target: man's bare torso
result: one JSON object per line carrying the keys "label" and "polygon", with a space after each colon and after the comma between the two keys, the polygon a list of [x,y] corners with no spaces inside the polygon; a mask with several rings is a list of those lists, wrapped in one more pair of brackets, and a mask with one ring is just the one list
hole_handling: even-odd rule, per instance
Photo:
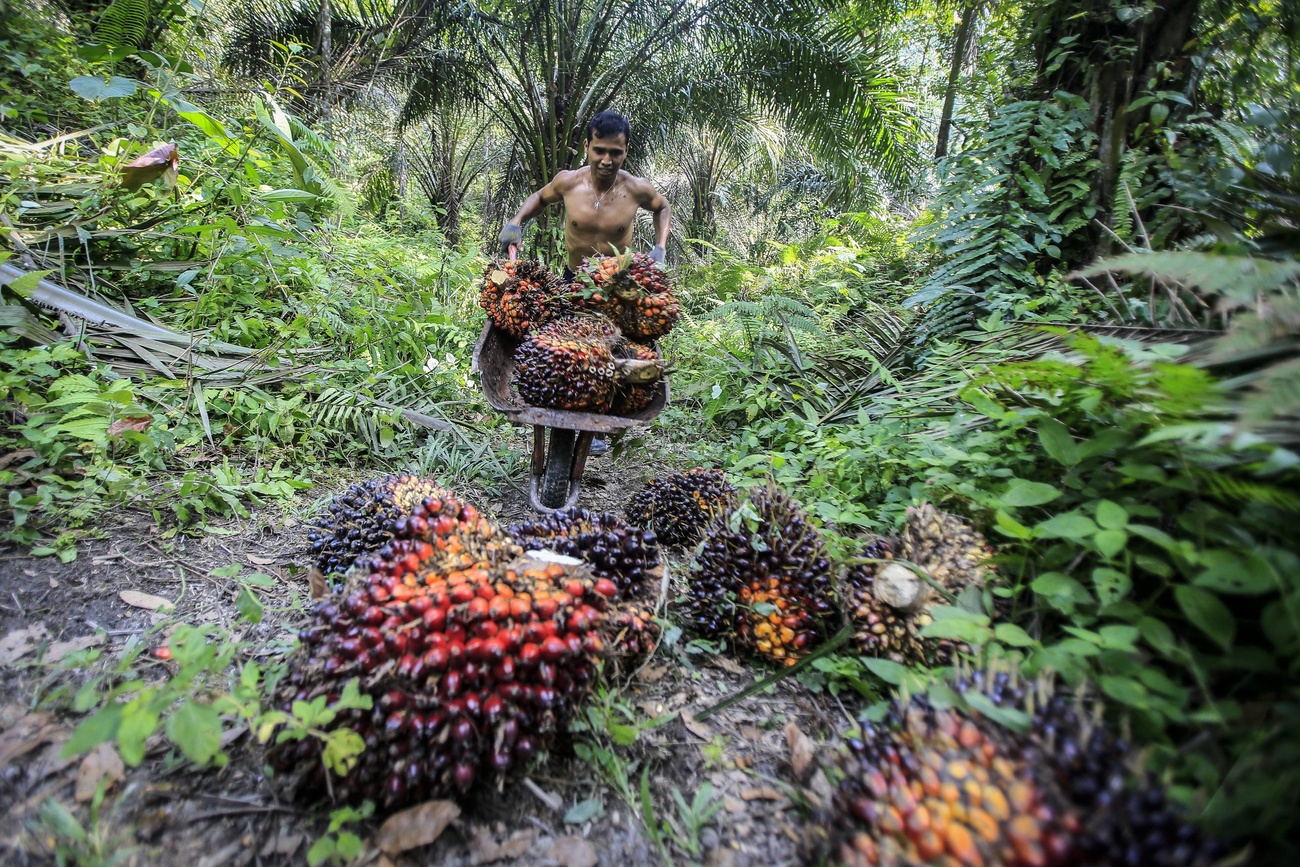
{"label": "man's bare torso", "polygon": [[584,256],[613,254],[631,246],[636,213],[639,207],[645,207],[655,195],[653,188],[643,179],[620,170],[613,184],[603,192],[597,187],[590,165],[559,174],[552,185],[561,196],[565,207],[565,240],[569,267],[576,269]]}

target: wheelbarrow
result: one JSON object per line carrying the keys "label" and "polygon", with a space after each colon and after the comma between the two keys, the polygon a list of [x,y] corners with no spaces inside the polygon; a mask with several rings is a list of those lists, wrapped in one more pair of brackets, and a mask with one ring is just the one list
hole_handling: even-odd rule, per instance
{"label": "wheelbarrow", "polygon": [[527,405],[511,386],[516,348],[522,341],[495,327],[490,320],[485,324],[474,351],[472,368],[479,372],[485,396],[491,406],[513,423],[532,425],[534,434],[529,495],[531,504],[539,513],[551,512],[576,505],[580,492],[580,482],[594,434],[616,434],[635,424],[651,422],[668,403],[669,389],[666,377],[658,380],[652,400],[644,410],[628,416],[551,409]]}

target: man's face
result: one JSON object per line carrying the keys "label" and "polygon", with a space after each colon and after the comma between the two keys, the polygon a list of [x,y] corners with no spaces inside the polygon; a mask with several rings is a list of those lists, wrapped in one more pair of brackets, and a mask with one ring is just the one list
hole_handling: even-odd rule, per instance
{"label": "man's face", "polygon": [[588,139],[586,147],[588,163],[597,176],[606,179],[612,179],[616,176],[626,158],[627,150],[626,136],[621,133],[611,137],[594,136]]}

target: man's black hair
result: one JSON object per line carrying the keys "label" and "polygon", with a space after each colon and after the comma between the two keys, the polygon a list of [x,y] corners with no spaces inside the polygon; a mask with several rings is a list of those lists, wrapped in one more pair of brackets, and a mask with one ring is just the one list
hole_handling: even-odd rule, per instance
{"label": "man's black hair", "polygon": [[630,124],[627,118],[615,111],[603,111],[593,116],[588,125],[588,138],[613,138],[620,134],[624,136],[625,142],[630,141]]}

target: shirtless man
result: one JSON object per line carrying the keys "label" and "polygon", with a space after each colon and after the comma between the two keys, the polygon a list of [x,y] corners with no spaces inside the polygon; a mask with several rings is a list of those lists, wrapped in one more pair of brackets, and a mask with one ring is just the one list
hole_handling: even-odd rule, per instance
{"label": "shirtless man", "polygon": [[587,165],[572,171],[561,171],[543,188],[529,196],[498,237],[504,251],[511,245],[522,246],[522,224],[539,215],[547,206],[563,201],[565,211],[565,243],[567,251],[566,279],[570,279],[584,257],[594,255],[613,255],[627,248],[632,242],[635,215],[639,207],[653,212],[655,242],[649,256],[656,262],[663,262],[671,217],[669,203],[648,181],[620,169],[626,158],[630,127],[628,120],[617,112],[605,111],[591,118],[585,145]]}

